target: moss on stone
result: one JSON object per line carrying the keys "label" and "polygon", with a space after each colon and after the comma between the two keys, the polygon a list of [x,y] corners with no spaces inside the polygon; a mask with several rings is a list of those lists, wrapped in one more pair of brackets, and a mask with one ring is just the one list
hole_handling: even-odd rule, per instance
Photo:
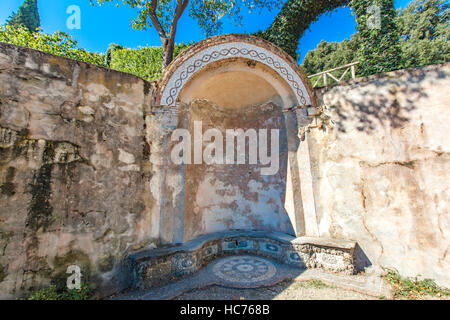
{"label": "moss on stone", "polygon": [[57,287],[58,290],[63,290],[67,284],[67,280],[70,275],[66,273],[69,266],[74,265],[80,267],[82,275],[82,281],[89,284],[91,276],[91,263],[89,257],[84,253],[78,250],[72,250],[62,256],[55,257],[53,264],[53,271],[51,277],[51,284]]}
{"label": "moss on stone", "polygon": [[32,185],[30,185],[32,198],[30,205],[28,209],[28,214],[26,222],[27,227],[35,231],[36,231],[43,227],[44,232],[51,223],[53,208],[50,203],[51,191],[51,177],[53,168],[53,164],[44,164],[35,174]]}
{"label": "moss on stone", "polygon": [[56,143],[53,141],[46,141],[45,144],[43,155],[42,157],[43,163],[54,163],[55,155],[55,151]]}
{"label": "moss on stone", "polygon": [[8,245],[10,241],[14,234],[12,231],[8,231],[0,230],[0,256],[6,255],[5,254],[5,252]]}
{"label": "moss on stone", "polygon": [[133,251],[137,251],[147,247],[152,247],[157,248],[156,243],[158,243],[158,240],[156,239],[150,239],[141,242],[133,246],[132,249]]}
{"label": "moss on stone", "polygon": [[13,182],[15,175],[16,169],[13,167],[9,167],[7,170],[5,181],[1,186],[0,184],[0,193],[7,196],[12,196],[16,193],[15,189],[15,185]]}
{"label": "moss on stone", "polygon": [[30,186],[30,190],[32,197],[30,205],[28,209],[28,214],[26,222],[27,227],[35,231],[43,228],[44,232],[48,228],[52,221],[52,216],[53,208],[50,203],[51,195],[51,183],[53,167],[54,166],[53,161],[55,154],[55,146],[53,141],[46,141],[42,158],[43,164],[34,175],[33,182]]}
{"label": "moss on stone", "polygon": [[70,250],[69,252],[62,256],[56,256],[53,263],[55,268],[63,267],[67,267],[76,263],[78,263],[90,265],[90,261],[88,256],[83,252],[78,250]]}
{"label": "moss on stone", "polygon": [[13,196],[15,193],[15,186],[13,183],[9,182],[5,182],[4,184],[0,185],[0,190],[1,194],[8,196]]}
{"label": "moss on stone", "polygon": [[10,157],[10,148],[6,148],[0,147],[0,162],[7,162]]}
{"label": "moss on stone", "polygon": [[33,271],[35,276],[39,276],[37,277],[43,279],[47,279],[51,276],[52,270],[52,269],[49,265],[46,257],[37,257],[33,256],[28,262],[29,264],[33,266]]}
{"label": "moss on stone", "polygon": [[6,272],[6,268],[2,265],[0,263],[0,283],[4,281],[7,275]]}
{"label": "moss on stone", "polygon": [[9,241],[9,239],[15,234],[11,231],[8,231],[0,230],[0,241]]}
{"label": "moss on stone", "polygon": [[18,133],[15,141],[12,148],[12,153],[13,159],[23,156],[26,158],[28,153],[28,147],[29,143],[28,134],[29,134],[28,129],[24,129],[19,132]]}
{"label": "moss on stone", "polygon": [[115,260],[113,256],[112,255],[108,255],[100,260],[98,264],[98,270],[105,273],[110,271],[113,269]]}
{"label": "moss on stone", "polygon": [[59,162],[58,167],[61,173],[61,180],[64,185],[69,186],[70,181],[74,181],[76,177],[75,172],[76,166],[77,168],[77,163],[82,162],[80,161],[75,161],[77,162],[64,163],[60,163]]}

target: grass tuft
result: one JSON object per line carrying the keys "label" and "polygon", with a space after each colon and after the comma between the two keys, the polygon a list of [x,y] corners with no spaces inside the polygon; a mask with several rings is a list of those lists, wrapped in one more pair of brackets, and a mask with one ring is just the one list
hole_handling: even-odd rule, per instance
{"label": "grass tuft", "polygon": [[393,289],[393,295],[394,299],[404,298],[412,300],[419,300],[427,296],[438,297],[443,297],[450,296],[450,290],[448,289],[439,287],[432,279],[425,279],[421,280],[417,278],[407,278],[400,276],[398,272],[394,270],[388,269],[386,274],[382,278],[391,285]]}
{"label": "grass tuft", "polygon": [[86,286],[83,285],[79,290],[75,289],[71,290],[65,289],[62,291],[57,290],[55,285],[49,287],[41,289],[33,293],[27,300],[88,300],[91,298],[92,294],[91,290]]}

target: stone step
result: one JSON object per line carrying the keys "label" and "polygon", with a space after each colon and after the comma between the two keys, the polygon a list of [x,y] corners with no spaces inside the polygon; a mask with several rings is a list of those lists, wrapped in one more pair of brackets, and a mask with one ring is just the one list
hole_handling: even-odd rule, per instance
{"label": "stone step", "polygon": [[317,269],[350,275],[355,273],[354,255],[357,244],[353,241],[319,238],[303,237],[297,238],[284,234],[269,232],[251,231],[231,231],[201,236],[182,245],[156,249],[146,249],[130,254],[126,260],[125,267],[130,275],[130,287],[136,289],[147,289],[165,285],[171,282],[179,280],[198,271],[220,257],[249,254],[268,258],[283,264],[300,269]]}

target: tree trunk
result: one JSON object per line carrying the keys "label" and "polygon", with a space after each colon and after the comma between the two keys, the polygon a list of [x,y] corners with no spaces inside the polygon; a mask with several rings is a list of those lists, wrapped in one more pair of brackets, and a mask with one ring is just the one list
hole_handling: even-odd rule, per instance
{"label": "tree trunk", "polygon": [[171,63],[173,59],[174,49],[174,39],[172,38],[164,38],[163,40],[162,38],[163,58],[163,62],[162,66],[163,70]]}
{"label": "tree trunk", "polygon": [[189,3],[189,0],[177,0],[177,4],[172,21],[169,34],[164,30],[158,18],[157,13],[158,0],[151,0],[150,5],[150,9],[149,16],[160,37],[162,45],[163,55],[163,59],[162,68],[163,70],[172,62],[174,53],[175,41],[177,26],[179,20]]}

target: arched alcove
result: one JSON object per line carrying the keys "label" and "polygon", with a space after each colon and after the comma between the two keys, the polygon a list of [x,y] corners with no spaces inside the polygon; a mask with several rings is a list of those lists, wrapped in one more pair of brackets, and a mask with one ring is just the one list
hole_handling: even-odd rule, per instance
{"label": "arched alcove", "polygon": [[[191,138],[189,149],[190,162],[180,166],[166,163],[164,176],[159,180],[163,191],[160,213],[161,235],[169,242],[181,243],[205,234],[231,230],[273,231],[293,235],[305,235],[304,205],[298,159],[300,144],[298,136],[299,128],[305,124],[308,118],[306,108],[316,105],[314,95],[307,79],[294,60],[283,51],[270,43],[252,36],[230,35],[216,37],[200,42],[181,54],[164,72],[158,86],[154,110],[169,116],[171,124],[169,131],[184,128]],[[195,159],[195,142],[203,144],[200,155],[205,157],[208,146],[214,145],[214,162]],[[177,145],[178,140],[169,142],[161,157],[167,157]],[[309,208],[314,208],[314,200],[309,198]],[[240,134],[240,139],[230,135],[230,133]],[[264,146],[268,149],[266,153],[261,151]]]}
{"label": "arched alcove", "polygon": [[286,106],[295,106],[297,102],[294,94],[291,89],[275,71],[261,63],[253,60],[240,58],[231,58],[212,63],[195,74],[183,88],[180,93],[179,100],[184,103],[188,103],[195,99],[205,99],[218,106],[233,109],[237,109],[261,104],[271,102],[281,107]]}
{"label": "arched alcove", "polygon": [[179,96],[182,88],[201,70],[218,61],[233,58],[241,58],[262,63],[279,75],[292,90],[296,98],[296,105],[301,106],[313,105],[314,93],[310,85],[307,77],[298,66],[295,60],[281,49],[269,42],[257,37],[237,34],[213,37],[196,44],[178,56],[165,70],[159,82],[159,89],[157,93],[155,105],[175,105],[179,100]]}

